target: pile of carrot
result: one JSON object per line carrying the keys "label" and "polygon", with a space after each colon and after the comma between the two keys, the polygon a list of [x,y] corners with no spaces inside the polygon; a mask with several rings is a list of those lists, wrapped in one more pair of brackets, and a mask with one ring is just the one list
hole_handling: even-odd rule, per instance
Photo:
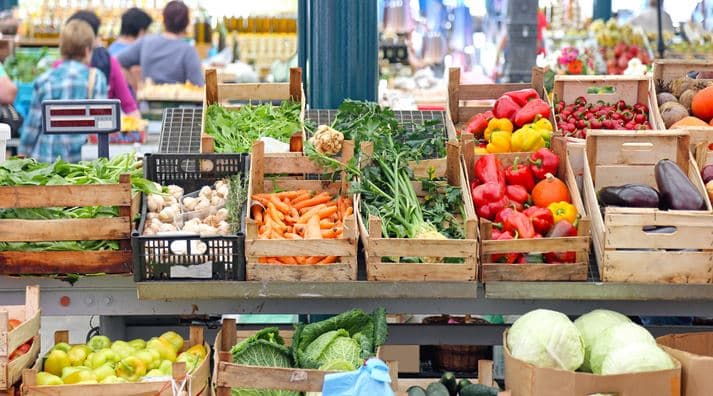
{"label": "pile of carrot", "polygon": [[[337,239],[342,237],[344,229],[343,220],[353,214],[352,199],[340,196],[336,197],[327,192],[318,193],[306,190],[298,190],[264,194],[256,194],[252,196],[251,217],[258,225],[258,234],[260,239],[285,240],[324,239]],[[334,256],[282,256],[278,257],[261,257],[258,262],[270,264],[328,264],[336,262],[340,257]]]}

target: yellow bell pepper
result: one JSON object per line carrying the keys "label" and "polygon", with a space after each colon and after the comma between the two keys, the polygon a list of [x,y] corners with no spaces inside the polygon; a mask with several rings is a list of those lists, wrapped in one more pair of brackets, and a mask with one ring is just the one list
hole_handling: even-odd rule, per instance
{"label": "yellow bell pepper", "polygon": [[487,153],[507,153],[511,151],[511,138],[512,134],[507,131],[493,131],[490,136],[490,140],[486,147]]}
{"label": "yellow bell pepper", "polygon": [[491,140],[491,133],[498,131],[503,131],[507,132],[512,133],[514,127],[510,120],[505,118],[492,118],[488,123],[488,125],[484,132],[484,137],[489,143]]}
{"label": "yellow bell pepper", "polygon": [[147,370],[146,363],[139,358],[135,356],[130,356],[123,359],[117,363],[116,369],[116,373],[118,377],[123,378],[130,382],[135,382],[137,381],[146,374]]}
{"label": "yellow bell pepper", "polygon": [[487,148],[482,146],[476,146],[474,149],[475,154],[478,155],[484,155],[488,154]]}
{"label": "yellow bell pepper", "polygon": [[546,118],[541,118],[532,124],[534,128],[538,130],[541,134],[545,142],[546,147],[550,147],[550,143],[553,132],[553,127],[550,121]]}
{"label": "yellow bell pepper", "polygon": [[565,201],[559,201],[561,202],[552,203],[547,207],[551,212],[553,216],[555,224],[561,220],[565,220],[572,224],[576,221],[578,215],[577,210],[574,205]]}
{"label": "yellow bell pepper", "polygon": [[511,148],[513,152],[531,152],[539,150],[541,148],[545,147],[546,143],[540,131],[532,127],[526,126],[512,134],[511,141]]}

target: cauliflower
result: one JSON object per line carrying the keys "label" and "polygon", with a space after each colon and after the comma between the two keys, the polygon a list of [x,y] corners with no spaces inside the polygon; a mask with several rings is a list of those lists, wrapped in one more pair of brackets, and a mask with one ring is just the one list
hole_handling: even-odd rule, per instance
{"label": "cauliflower", "polygon": [[320,125],[314,135],[309,140],[310,143],[314,145],[316,150],[321,153],[328,155],[337,155],[341,150],[344,139],[344,135],[340,132],[326,125]]}

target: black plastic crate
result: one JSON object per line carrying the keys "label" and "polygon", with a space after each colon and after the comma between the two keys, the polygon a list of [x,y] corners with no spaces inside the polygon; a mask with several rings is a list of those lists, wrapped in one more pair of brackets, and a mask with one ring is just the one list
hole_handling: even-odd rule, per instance
{"label": "black plastic crate", "polygon": [[[245,280],[244,227],[237,235],[204,237],[196,235],[178,236],[142,236],[139,231],[144,229],[147,210],[146,195],[142,199],[141,219],[138,230],[132,235],[132,241],[135,281],[186,280],[204,279],[221,280]],[[213,184],[217,181],[241,173],[245,178],[249,178],[249,154],[146,154],[144,158],[144,173],[146,178],[164,185],[174,184],[183,188],[185,194],[198,190],[204,186]],[[246,208],[243,206],[241,216],[244,220]]]}

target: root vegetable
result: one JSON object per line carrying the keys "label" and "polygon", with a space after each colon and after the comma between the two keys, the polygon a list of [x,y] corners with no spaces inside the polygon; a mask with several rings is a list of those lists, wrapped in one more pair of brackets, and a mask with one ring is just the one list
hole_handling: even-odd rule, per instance
{"label": "root vegetable", "polygon": [[213,190],[209,186],[205,186],[203,187],[202,187],[199,193],[199,196],[202,197],[210,198],[212,195]]}
{"label": "root vegetable", "polygon": [[229,213],[227,208],[221,208],[216,212],[215,216],[219,221],[223,222],[228,220]]}
{"label": "root vegetable", "polygon": [[689,89],[682,93],[682,94],[679,99],[679,103],[690,113],[691,109],[691,106],[693,98],[696,92],[695,90]]}
{"label": "root vegetable", "polygon": [[671,102],[677,102],[677,98],[672,94],[668,92],[662,92],[657,95],[657,99],[659,106],[663,105],[664,103]]}
{"label": "root vegetable", "polygon": [[667,129],[683,118],[688,116],[688,112],[685,107],[678,103],[672,102],[666,102],[661,108],[661,115],[665,125]]}
{"label": "root vegetable", "polygon": [[168,193],[172,195],[176,200],[178,200],[182,197],[184,192],[183,188],[180,187],[175,185],[171,185],[167,187],[168,191]]}
{"label": "root vegetable", "polygon": [[159,220],[164,223],[174,223],[176,218],[179,214],[179,207],[173,205],[163,208],[159,214]]}
{"label": "root vegetable", "polygon": [[190,197],[186,197],[184,198],[183,199],[183,205],[185,210],[191,212],[189,211],[194,211],[197,204],[199,200],[196,198]]}
{"label": "root vegetable", "polygon": [[344,135],[340,132],[326,125],[320,125],[314,135],[308,141],[313,144],[316,150],[321,153],[332,156],[338,154],[341,150],[344,139]]}

